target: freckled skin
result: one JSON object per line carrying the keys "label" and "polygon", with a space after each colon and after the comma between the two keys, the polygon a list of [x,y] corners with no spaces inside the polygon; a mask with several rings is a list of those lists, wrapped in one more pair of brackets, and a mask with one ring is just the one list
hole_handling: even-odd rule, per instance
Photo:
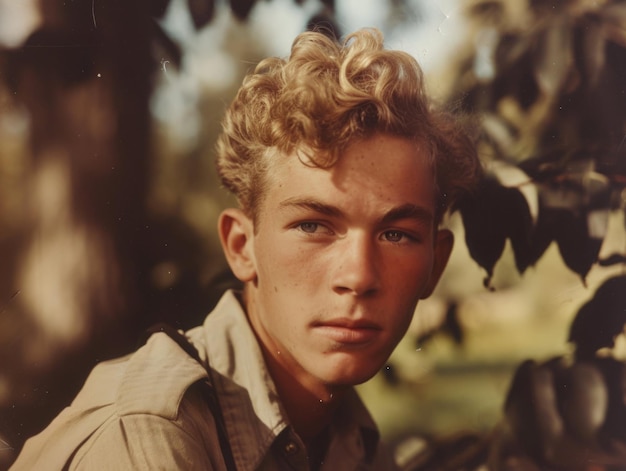
{"label": "freckled skin", "polygon": [[[432,219],[428,222],[408,220],[393,221],[389,224],[381,224],[380,220],[389,210],[407,204],[416,205],[434,213],[434,183],[431,169],[415,142],[383,134],[350,145],[332,169],[322,169],[306,166],[292,156],[280,156],[270,172],[270,185],[260,209],[257,229],[252,242],[255,264],[255,278],[247,290],[247,309],[252,326],[269,353],[281,351],[282,355],[268,358],[308,384],[353,385],[367,380],[382,367],[408,327],[418,300],[429,292],[438,277],[439,267],[435,259],[438,236]],[[343,344],[317,330],[317,324],[338,318],[371,322],[378,330],[370,341],[360,344]],[[342,215],[330,217],[305,208],[284,206],[285,200],[308,199],[338,208]],[[419,242],[406,239],[396,244],[385,239],[385,230],[403,230],[419,236]],[[315,233],[305,233],[298,224],[303,221],[314,221]],[[441,257],[447,258],[446,249]]]}
{"label": "freckled skin", "polygon": [[266,177],[268,184],[254,221],[239,209],[226,209],[220,217],[219,228],[225,255],[235,275],[245,283],[244,302],[249,321],[257,337],[269,371],[290,421],[303,440],[314,440],[330,421],[334,410],[349,387],[364,382],[380,370],[407,329],[418,300],[428,296],[438,281],[452,247],[452,236],[449,231],[437,231],[434,218],[435,182],[428,160],[415,141],[378,133],[367,139],[355,141],[347,147],[333,168],[322,169],[305,165],[294,155],[273,155]]}

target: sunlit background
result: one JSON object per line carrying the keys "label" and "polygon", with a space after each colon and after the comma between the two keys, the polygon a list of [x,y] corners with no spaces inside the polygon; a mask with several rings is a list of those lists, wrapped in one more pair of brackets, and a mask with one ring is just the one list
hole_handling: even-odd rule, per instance
{"label": "sunlit background", "polygon": [[[140,331],[152,322],[164,319],[185,328],[198,322],[214,300],[216,280],[224,267],[214,228],[220,209],[233,202],[216,181],[213,165],[213,147],[224,110],[244,76],[263,56],[287,56],[294,36],[305,30],[313,17],[329,18],[343,35],[362,27],[380,27],[388,46],[414,54],[425,72],[428,92],[439,103],[453,104],[466,83],[492,80],[496,71],[493,54],[504,25],[518,32],[534,28],[527,3],[454,0],[336,0],[333,8],[319,0],[257,0],[244,21],[235,17],[227,1],[215,1],[211,19],[198,29],[185,0],[171,0],[158,25],[175,46],[149,45],[145,50],[153,57],[152,79],[145,82],[150,149],[142,165],[126,167],[134,159],[131,148],[121,160],[113,156],[116,146],[99,149],[98,144],[118,137],[123,121],[112,116],[110,87],[119,87],[124,65],[113,79],[109,59],[98,59],[70,85],[50,82],[35,68],[14,77],[12,68],[28,64],[28,52],[47,48],[45,38],[19,58],[0,55],[0,128],[0,458],[11,455],[29,435],[39,430],[73,395],[94,362],[132,350]],[[488,284],[485,271],[468,253],[461,216],[456,212],[445,222],[456,234],[457,243],[448,269],[434,297],[420,304],[408,334],[381,373],[359,389],[388,440],[395,443],[411,435],[429,437],[468,432],[487,435],[502,419],[503,404],[515,369],[525,359],[545,360],[573,351],[567,339],[575,313],[608,277],[624,274],[623,265],[595,266],[584,277],[567,267],[554,242],[533,266],[520,275],[509,240]],[[36,0],[0,0],[0,51],[17,51],[40,25],[61,2],[42,1],[49,13],[43,12]],[[606,215],[599,258],[626,251],[623,198]],[[506,185],[519,186],[536,221],[538,208],[538,189],[522,184],[529,177],[511,166],[500,168],[490,152],[482,147],[486,163]],[[57,115],[67,118],[66,126],[58,129],[81,142],[67,148],[53,136],[33,143],[33,135],[43,136]],[[101,0],[90,2],[87,31],[106,29],[106,18],[100,18]],[[125,229],[115,237],[136,237],[135,245],[120,248],[107,231],[117,220]],[[39,80],[69,96],[48,101],[45,94],[36,95]],[[32,110],[42,103],[62,112],[36,115]],[[606,2],[579,1],[579,9],[593,9]],[[125,170],[139,172],[140,180],[116,176]],[[81,187],[74,180],[85,174],[96,177]],[[83,197],[102,184],[102,198]],[[497,4],[498,18],[479,14]],[[130,302],[125,296],[128,289],[141,293]],[[50,43],[50,49],[71,46],[61,41]],[[78,161],[71,153],[82,148],[87,151]],[[126,262],[137,255],[137,262],[129,273]],[[132,37],[119,47],[135,47]],[[131,139],[135,130],[126,128],[125,139]],[[454,304],[454,323],[446,315]],[[135,74],[130,57],[128,79]],[[132,312],[142,305],[141,315]]]}

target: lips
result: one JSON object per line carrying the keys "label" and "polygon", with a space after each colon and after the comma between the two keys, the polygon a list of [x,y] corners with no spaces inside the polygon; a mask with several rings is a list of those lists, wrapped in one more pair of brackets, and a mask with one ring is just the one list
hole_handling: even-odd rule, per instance
{"label": "lips", "polygon": [[337,343],[351,345],[360,345],[367,344],[374,340],[382,331],[381,327],[374,323],[363,320],[338,319],[320,322],[313,325],[314,331]]}

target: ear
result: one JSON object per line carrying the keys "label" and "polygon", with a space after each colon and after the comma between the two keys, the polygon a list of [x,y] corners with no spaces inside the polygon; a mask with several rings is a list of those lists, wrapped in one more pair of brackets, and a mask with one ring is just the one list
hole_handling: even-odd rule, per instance
{"label": "ear", "polygon": [[253,222],[242,210],[233,208],[228,208],[221,213],[218,222],[218,231],[222,247],[228,263],[233,273],[240,281],[244,282],[253,281],[256,277],[256,266],[252,247],[253,237]]}
{"label": "ear", "polygon": [[446,229],[438,231],[435,237],[434,256],[432,271],[425,290],[421,295],[421,299],[424,299],[430,296],[436,287],[449,259],[454,243],[454,237],[452,232]]}

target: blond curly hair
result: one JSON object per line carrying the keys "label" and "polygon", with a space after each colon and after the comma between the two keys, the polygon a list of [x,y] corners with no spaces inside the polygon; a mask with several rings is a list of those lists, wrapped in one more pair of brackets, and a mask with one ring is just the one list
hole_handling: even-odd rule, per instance
{"label": "blond curly hair", "polygon": [[331,167],[351,142],[381,132],[416,140],[426,145],[436,178],[437,216],[441,217],[460,194],[474,185],[480,173],[480,166],[473,143],[450,115],[434,110],[425,95],[422,72],[416,60],[405,52],[384,49],[382,33],[375,29],[362,29],[350,35],[341,43],[319,32],[304,32],[295,39],[288,59],[270,58],[261,61],[252,73],[245,78],[223,121],[223,131],[217,142],[217,169],[223,185],[235,194],[243,210],[254,218],[265,191],[265,173],[273,150],[283,154],[295,153],[306,164],[322,167]]}

